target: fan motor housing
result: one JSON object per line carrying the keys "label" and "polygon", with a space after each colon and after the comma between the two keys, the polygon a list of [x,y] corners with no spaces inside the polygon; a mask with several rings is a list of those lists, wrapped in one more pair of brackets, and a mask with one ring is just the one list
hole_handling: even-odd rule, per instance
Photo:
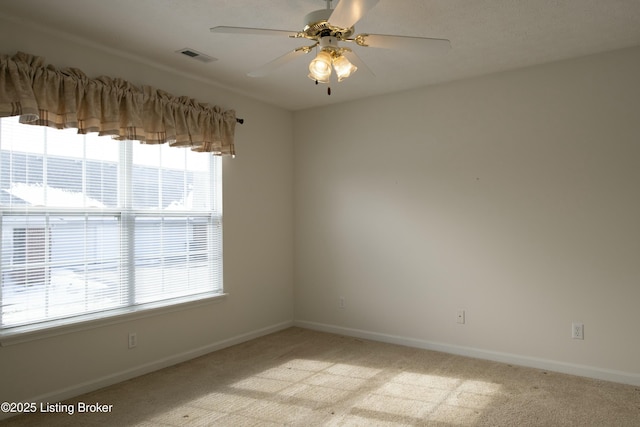
{"label": "fan motor housing", "polygon": [[333,26],[328,22],[328,20],[333,12],[333,9],[322,9],[311,12],[305,16],[305,26],[303,32],[302,32],[306,38],[317,40],[322,37],[331,36],[338,38],[340,40],[346,39],[352,35],[354,31],[354,27],[348,28],[341,28]]}

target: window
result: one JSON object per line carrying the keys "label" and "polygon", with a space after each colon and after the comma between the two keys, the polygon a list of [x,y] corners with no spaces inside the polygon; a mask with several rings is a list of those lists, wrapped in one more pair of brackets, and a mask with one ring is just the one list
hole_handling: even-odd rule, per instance
{"label": "window", "polygon": [[19,124],[16,117],[0,119],[0,220],[1,240],[0,332],[24,326],[48,327],[61,321],[72,322],[213,296],[222,293],[221,201],[220,157],[165,145],[146,145],[131,141],[119,142],[94,134],[78,135],[75,129],[61,130]]}

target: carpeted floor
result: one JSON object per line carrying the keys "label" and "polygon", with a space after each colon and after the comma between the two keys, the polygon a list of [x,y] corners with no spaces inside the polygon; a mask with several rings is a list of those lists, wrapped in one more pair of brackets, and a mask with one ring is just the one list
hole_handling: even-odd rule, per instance
{"label": "carpeted floor", "polygon": [[[74,413],[42,413],[17,417],[0,422],[2,426],[281,426],[396,426],[400,425],[463,426],[640,426],[640,387],[612,383],[429,351],[357,339],[296,328],[286,330],[260,338],[63,402],[57,409],[72,409]],[[78,413],[78,407],[97,403],[112,406],[109,413]]]}

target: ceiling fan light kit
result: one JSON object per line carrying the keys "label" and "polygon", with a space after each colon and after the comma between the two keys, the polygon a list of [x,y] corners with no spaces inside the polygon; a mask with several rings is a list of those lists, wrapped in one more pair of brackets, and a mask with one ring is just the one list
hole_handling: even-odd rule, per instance
{"label": "ceiling fan light kit", "polygon": [[329,83],[332,70],[332,65],[339,82],[345,79],[358,69],[344,56],[344,52],[352,52],[347,48],[338,48],[338,38],[331,36],[325,36],[320,39],[319,44],[321,48],[317,55],[309,65],[309,78],[321,83]]}
{"label": "ceiling fan light kit", "polygon": [[247,73],[252,77],[261,77],[299,56],[319,47],[319,51],[309,65],[308,77],[318,83],[329,83],[333,68],[339,83],[351,76],[358,68],[346,58],[345,53],[349,53],[356,62],[368,69],[351,49],[339,46],[339,42],[350,42],[362,48],[370,47],[391,49],[396,48],[447,50],[450,46],[450,40],[419,37],[399,36],[372,34],[359,34],[353,37],[355,24],[371,9],[377,4],[379,0],[340,0],[335,9],[331,9],[331,0],[326,0],[326,9],[317,10],[305,15],[305,28],[300,32],[254,28],[220,26],[211,28],[211,32],[218,33],[281,36],[285,35],[291,38],[304,38],[315,42],[314,44],[299,47],[266,64],[257,70]]}

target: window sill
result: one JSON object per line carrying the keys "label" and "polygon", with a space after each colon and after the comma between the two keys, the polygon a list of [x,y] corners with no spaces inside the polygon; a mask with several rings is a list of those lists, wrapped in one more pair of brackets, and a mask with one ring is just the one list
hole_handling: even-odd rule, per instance
{"label": "window sill", "polygon": [[0,347],[6,347],[12,345],[49,338],[65,334],[88,330],[135,320],[193,308],[222,301],[229,294],[221,293],[197,299],[188,299],[180,302],[147,304],[142,306],[125,308],[111,311],[106,316],[103,312],[70,319],[63,319],[46,323],[46,326],[40,325],[30,325],[7,329],[0,333]]}

